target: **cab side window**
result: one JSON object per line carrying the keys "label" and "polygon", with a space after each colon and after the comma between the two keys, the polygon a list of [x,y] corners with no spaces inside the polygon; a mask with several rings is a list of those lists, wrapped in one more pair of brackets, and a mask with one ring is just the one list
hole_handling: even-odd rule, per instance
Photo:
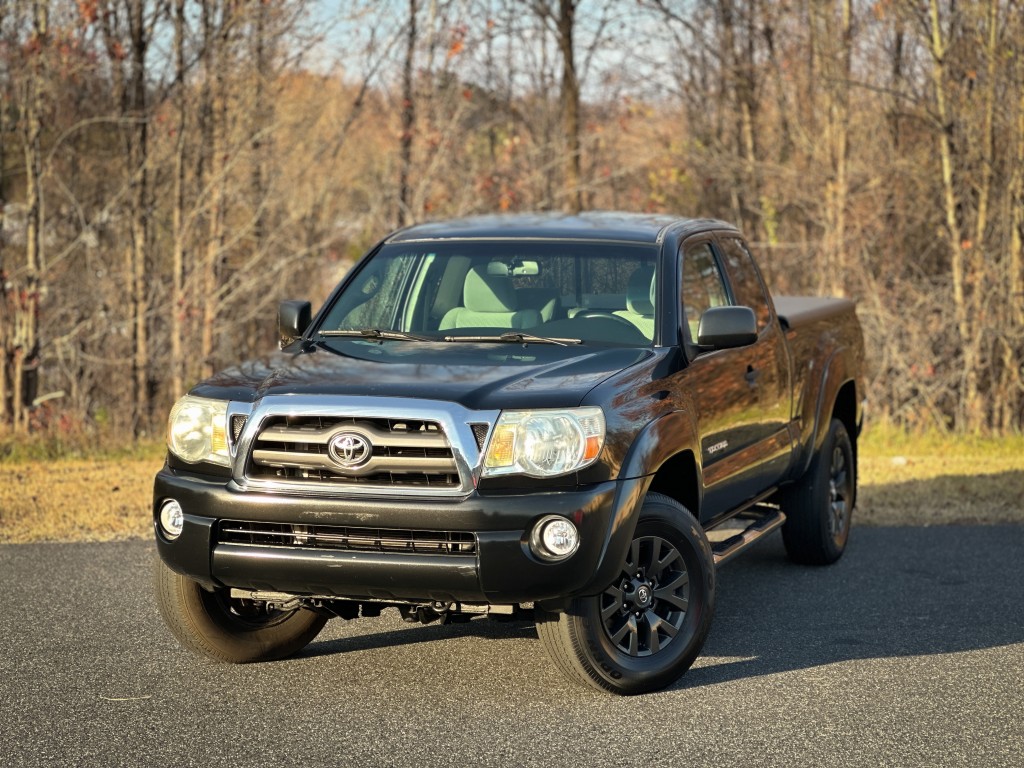
{"label": "cab side window", "polygon": [[722,276],[716,259],[709,243],[705,242],[687,248],[684,253],[682,275],[682,297],[683,309],[690,342],[696,344],[700,318],[704,311],[710,308],[728,305],[729,301]]}
{"label": "cab side window", "polygon": [[736,304],[749,307],[755,311],[759,332],[769,325],[771,318],[769,306],[758,270],[749,251],[743,241],[734,237],[720,237],[720,243],[723,252],[725,267],[731,283]]}

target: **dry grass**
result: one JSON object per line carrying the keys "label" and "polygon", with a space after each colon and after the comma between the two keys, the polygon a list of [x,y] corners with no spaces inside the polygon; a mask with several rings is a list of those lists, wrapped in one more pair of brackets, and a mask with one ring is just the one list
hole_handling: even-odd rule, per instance
{"label": "dry grass", "polygon": [[152,530],[150,508],[154,476],[162,463],[162,459],[117,458],[113,459],[72,459],[38,462],[0,463],[0,543],[20,543],[36,541],[102,541],[149,536]]}
{"label": "dry grass", "polygon": [[[1001,440],[964,439],[941,436],[908,436],[895,430],[878,427],[863,436],[861,455],[861,490],[856,519],[859,525],[910,525],[1024,523],[1024,437]],[[0,544],[40,541],[100,541],[151,536],[151,498],[153,477],[162,463],[158,450],[143,450],[143,456],[86,459],[24,460],[0,462]]]}

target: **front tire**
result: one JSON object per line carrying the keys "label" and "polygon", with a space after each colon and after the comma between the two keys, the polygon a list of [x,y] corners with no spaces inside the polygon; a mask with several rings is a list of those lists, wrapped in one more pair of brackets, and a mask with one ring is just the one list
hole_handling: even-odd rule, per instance
{"label": "front tire", "polygon": [[833,418],[824,441],[801,480],[780,497],[780,506],[788,518],[782,528],[783,539],[788,556],[798,563],[810,565],[826,565],[836,562],[844,552],[849,536],[856,491],[856,469],[854,449],[847,429],[840,420]]}
{"label": "front tire", "polygon": [[305,608],[283,611],[274,609],[263,603],[231,597],[230,590],[224,588],[208,591],[192,580],[173,571],[157,558],[154,567],[156,595],[160,612],[168,627],[183,646],[198,654],[214,660],[233,663],[246,663],[281,659],[295,654],[315,638],[328,618]]}
{"label": "front tire", "polygon": [[555,614],[539,608],[535,611],[538,635],[555,664],[569,680],[605,691],[627,695],[656,691],[678,680],[689,668],[701,650],[710,627],[714,609],[715,571],[710,545],[697,521],[684,507],[664,495],[648,493],[622,571],[602,594],[573,599],[567,611]]}

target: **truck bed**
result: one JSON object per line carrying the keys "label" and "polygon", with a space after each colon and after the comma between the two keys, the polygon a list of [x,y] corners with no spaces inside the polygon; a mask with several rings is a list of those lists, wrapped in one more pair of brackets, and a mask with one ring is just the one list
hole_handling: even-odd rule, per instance
{"label": "truck bed", "polygon": [[847,313],[854,313],[855,305],[851,300],[839,298],[832,298],[785,296],[775,296],[774,303],[780,322],[785,330],[795,330],[822,320],[838,317]]}

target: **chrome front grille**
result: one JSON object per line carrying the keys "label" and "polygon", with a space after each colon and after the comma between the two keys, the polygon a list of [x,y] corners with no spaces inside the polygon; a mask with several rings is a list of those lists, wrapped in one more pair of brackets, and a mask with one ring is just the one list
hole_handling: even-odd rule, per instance
{"label": "chrome front grille", "polygon": [[429,420],[377,418],[310,416],[273,416],[263,423],[252,444],[246,475],[252,479],[314,485],[404,487],[456,489],[461,485],[457,464],[449,440],[438,423]]}
{"label": "chrome front grille", "polygon": [[219,543],[345,551],[363,551],[412,554],[439,554],[473,557],[476,552],[476,537],[470,532],[384,529],[317,525],[286,524],[225,520],[218,524],[217,538]]}

